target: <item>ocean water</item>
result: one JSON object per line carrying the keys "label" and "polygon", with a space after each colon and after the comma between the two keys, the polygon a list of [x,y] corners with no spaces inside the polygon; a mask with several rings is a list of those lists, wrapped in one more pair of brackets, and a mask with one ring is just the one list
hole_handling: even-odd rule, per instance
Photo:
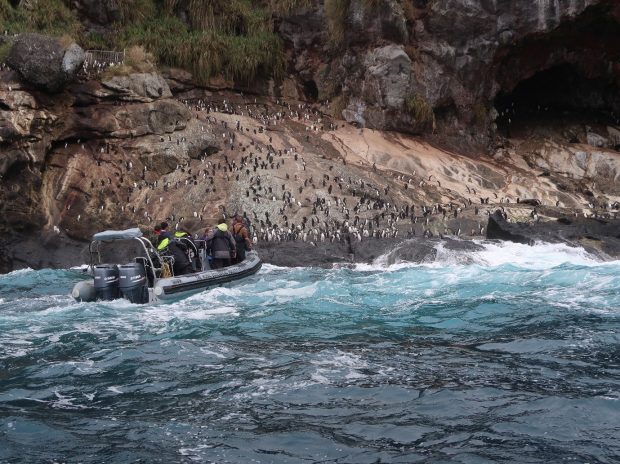
{"label": "ocean water", "polygon": [[436,264],[362,265],[332,269],[263,267],[259,274],[229,287],[216,288],[166,305],[134,305],[121,301],[76,304],[69,295],[77,276],[66,270],[23,270],[0,276],[0,463],[78,462],[351,463],[449,463],[542,462],[620,463],[620,262],[602,263],[579,249],[558,245],[485,244],[483,252],[452,254],[440,248]]}

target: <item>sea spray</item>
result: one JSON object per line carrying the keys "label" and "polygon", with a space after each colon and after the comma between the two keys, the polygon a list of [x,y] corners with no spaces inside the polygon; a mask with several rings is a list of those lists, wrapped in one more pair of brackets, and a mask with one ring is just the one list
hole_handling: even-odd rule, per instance
{"label": "sea spray", "polygon": [[162,305],[133,305],[123,300],[78,304],[68,295],[77,274],[64,270],[17,271],[0,279],[0,461],[43,462],[47,461],[262,462],[330,461],[334,462],[563,461],[613,462],[620,453],[619,397],[620,262],[602,263],[581,249],[549,244],[527,245],[480,242],[474,251],[455,251],[438,245],[435,262],[357,265],[332,268],[283,268],[267,265],[254,277]]}

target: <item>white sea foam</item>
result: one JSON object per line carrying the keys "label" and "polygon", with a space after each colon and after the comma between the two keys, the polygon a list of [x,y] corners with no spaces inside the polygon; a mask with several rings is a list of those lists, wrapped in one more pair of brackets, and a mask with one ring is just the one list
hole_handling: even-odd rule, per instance
{"label": "white sea foam", "polygon": [[21,275],[25,275],[33,272],[37,272],[33,270],[34,269],[28,267],[28,268],[19,269],[14,271],[12,271],[2,276],[3,278],[20,276]]}
{"label": "white sea foam", "polygon": [[317,368],[311,375],[311,379],[318,383],[326,384],[335,381],[357,379],[367,377],[358,370],[369,367],[367,361],[357,355],[337,350],[335,353],[330,350],[320,354],[318,359],[311,360],[310,363]]}
{"label": "white sea foam", "polygon": [[566,263],[575,265],[590,266],[600,265],[601,261],[581,247],[573,247],[563,244],[538,243],[532,246],[509,242],[482,242],[484,250],[473,252],[472,256],[477,264],[486,265],[493,267],[509,264],[528,269],[549,269]]}
{"label": "white sea foam", "polygon": [[275,272],[274,271],[286,270],[290,270],[292,268],[287,267],[279,266],[267,263],[263,263],[259,272],[259,274]]}
{"label": "white sea foam", "polygon": [[[479,250],[454,250],[446,248],[444,242],[438,242],[436,246],[436,257],[432,262],[426,263],[399,262],[389,265],[393,250],[379,257],[371,264],[357,264],[352,267],[358,271],[395,271],[406,268],[417,267],[432,267],[461,266],[473,264],[486,267],[496,267],[504,265],[513,265],[520,268],[541,270],[553,268],[563,264],[570,264],[584,266],[614,265],[620,263],[620,261],[604,262],[581,247],[573,247],[566,244],[537,243],[533,246],[511,242],[473,241],[475,245],[483,248]],[[415,247],[415,243],[410,246]]]}
{"label": "white sea foam", "polygon": [[308,298],[313,296],[316,292],[319,284],[315,282],[309,285],[298,287],[290,285],[282,288],[273,289],[269,290],[269,294],[274,297],[277,302],[280,303],[286,302],[294,300],[301,298]]}

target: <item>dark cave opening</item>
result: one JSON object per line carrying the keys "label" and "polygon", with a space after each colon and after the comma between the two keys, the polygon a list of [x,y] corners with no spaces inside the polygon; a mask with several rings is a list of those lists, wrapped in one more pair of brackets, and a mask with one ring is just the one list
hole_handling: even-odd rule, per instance
{"label": "dark cave opening", "polygon": [[537,126],[562,125],[576,123],[610,125],[620,125],[620,88],[617,81],[608,77],[588,78],[579,69],[569,64],[562,64],[537,73],[530,78],[522,81],[510,92],[500,92],[495,99],[494,104],[499,115],[496,121],[500,133],[510,136],[521,130]]}
{"label": "dark cave opening", "polygon": [[620,32],[620,9],[615,1],[603,0],[599,4],[588,7],[577,17],[544,34],[530,35],[499,50],[496,56],[494,75],[500,90],[495,95],[493,103],[499,115],[495,121],[501,135],[512,136],[523,135],[537,131],[545,132],[563,130],[569,127],[600,125],[620,125]]}
{"label": "dark cave opening", "polygon": [[313,80],[302,81],[303,87],[303,92],[305,97],[307,101],[316,102],[318,99],[319,91],[316,82]]}

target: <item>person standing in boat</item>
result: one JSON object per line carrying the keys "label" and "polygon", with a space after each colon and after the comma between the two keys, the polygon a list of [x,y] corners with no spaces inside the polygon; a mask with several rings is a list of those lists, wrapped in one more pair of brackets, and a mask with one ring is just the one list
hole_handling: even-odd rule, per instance
{"label": "person standing in boat", "polygon": [[162,222],[159,228],[157,250],[161,254],[170,254],[174,259],[173,269],[175,275],[187,274],[194,271],[184,248],[168,229],[169,225],[165,222]]}
{"label": "person standing in boat", "polygon": [[231,265],[231,259],[236,259],[236,246],[235,241],[232,235],[228,230],[225,218],[221,218],[215,228],[207,233],[205,237],[206,243],[207,251],[212,257],[211,265],[212,269],[218,269]]}
{"label": "person standing in boat", "polygon": [[189,260],[191,264],[193,272],[201,271],[201,263],[198,251],[198,247],[194,240],[192,236],[188,231],[181,229],[175,231],[173,236],[179,243],[186,253]]}
{"label": "person standing in boat", "polygon": [[245,260],[245,252],[252,249],[252,242],[249,236],[249,234],[243,218],[240,214],[234,214],[232,221],[232,233],[235,240],[236,248],[236,258],[232,259],[232,264],[237,264]]}

